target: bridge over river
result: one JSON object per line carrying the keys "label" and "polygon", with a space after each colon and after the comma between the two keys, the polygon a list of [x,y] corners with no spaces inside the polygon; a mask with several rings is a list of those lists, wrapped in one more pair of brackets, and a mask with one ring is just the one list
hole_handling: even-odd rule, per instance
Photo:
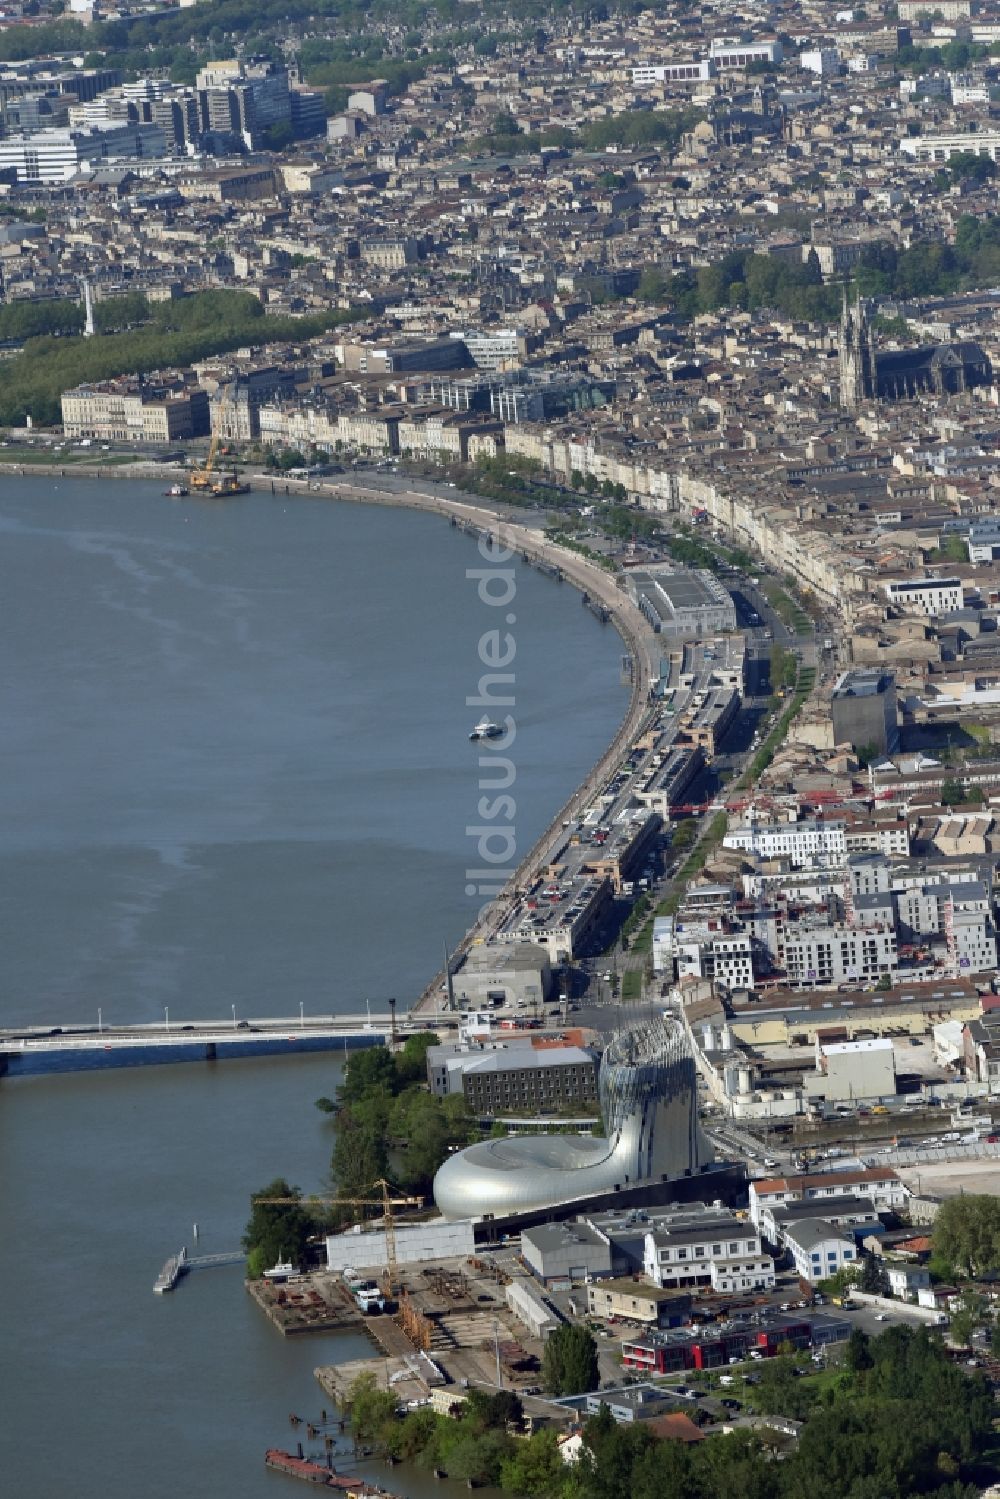
{"label": "bridge over river", "polygon": [[[232,1059],[354,1049],[381,1044],[439,1023],[430,1017],[396,1019],[395,1013],[308,1017],[301,1009],[298,1016],[243,1020],[215,1021],[172,1021],[167,1011],[163,1022],[126,1026],[59,1026],[0,1029],[0,1079],[195,1061],[215,1062]],[[455,1024],[457,1017],[451,1014],[444,1023]]]}

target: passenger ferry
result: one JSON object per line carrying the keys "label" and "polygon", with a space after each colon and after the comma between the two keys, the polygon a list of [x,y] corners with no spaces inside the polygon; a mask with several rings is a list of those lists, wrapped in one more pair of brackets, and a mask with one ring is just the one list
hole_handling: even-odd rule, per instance
{"label": "passenger ferry", "polygon": [[469,735],[470,741],[485,740],[501,737],[504,731],[500,726],[484,717],[475,727]]}

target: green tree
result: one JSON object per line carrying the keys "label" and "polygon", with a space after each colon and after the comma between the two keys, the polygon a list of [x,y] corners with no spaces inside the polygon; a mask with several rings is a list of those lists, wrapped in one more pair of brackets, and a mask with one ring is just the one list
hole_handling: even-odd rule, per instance
{"label": "green tree", "polygon": [[364,1120],[357,1108],[346,1104],[340,1109],[336,1136],[331,1163],[331,1172],[339,1196],[357,1198],[373,1196],[372,1183],[385,1177],[388,1170],[388,1153],[384,1131],[373,1122]]}
{"label": "green tree", "polygon": [[960,1346],[969,1346],[973,1333],[987,1323],[989,1319],[988,1307],[984,1298],[973,1290],[966,1290],[951,1315],[949,1336],[952,1342]]}
{"label": "green tree", "polygon": [[566,1466],[560,1454],[558,1436],[554,1429],[543,1429],[536,1432],[527,1440],[518,1442],[501,1466],[501,1483],[503,1488],[518,1495],[527,1495],[531,1499],[547,1499],[560,1493],[566,1481]]}
{"label": "green tree", "polygon": [[479,1423],[483,1429],[506,1429],[508,1425],[519,1425],[523,1418],[523,1404],[519,1396],[513,1391],[501,1390],[469,1389],[465,1410],[469,1418]]}
{"label": "green tree", "polygon": [[825,1296],[842,1297],[847,1295],[856,1283],[857,1275],[854,1267],[843,1266],[831,1276],[819,1283],[819,1288]]}
{"label": "green tree", "polygon": [[871,1295],[886,1296],[890,1295],[890,1289],[887,1269],[877,1255],[869,1254],[864,1257],[859,1285],[859,1289],[863,1292]]}
{"label": "green tree", "polygon": [[870,1349],[870,1340],[868,1336],[860,1327],[853,1328],[846,1345],[844,1359],[845,1367],[855,1375],[862,1374],[873,1366],[873,1360]]}
{"label": "green tree", "polygon": [[420,1032],[408,1036],[401,1050],[394,1058],[395,1069],[398,1081],[403,1085],[426,1082],[427,1073],[426,1056],[430,1047],[439,1044],[439,1038],[434,1032]]}
{"label": "green tree", "polygon": [[808,1416],[814,1398],[811,1390],[797,1377],[798,1371],[794,1356],[777,1355],[762,1364],[758,1376],[758,1384],[754,1394],[755,1403],[764,1413],[775,1415],[783,1414],[797,1420],[803,1420]]}
{"label": "green tree", "polygon": [[509,1453],[510,1443],[504,1434],[496,1430],[475,1431],[470,1429],[463,1422],[463,1428],[458,1440],[450,1449],[447,1459],[447,1470],[450,1477],[475,1483],[494,1485],[499,1483],[504,1462]]}
{"label": "green tree", "polygon": [[[247,1279],[256,1279],[267,1269],[280,1261],[301,1265],[307,1259],[309,1239],[316,1226],[304,1207],[300,1206],[301,1191],[279,1176],[251,1198],[251,1214],[241,1242],[248,1255]],[[263,1198],[291,1198],[289,1203],[263,1202]]]}
{"label": "green tree", "polygon": [[580,1325],[562,1324],[551,1334],[545,1344],[543,1358],[543,1382],[550,1393],[561,1395],[581,1394],[595,1390],[599,1384],[598,1354],[596,1341],[588,1329]]}
{"label": "green tree", "polygon": [[357,1376],[350,1385],[346,1402],[354,1436],[364,1441],[378,1441],[382,1439],[388,1425],[395,1419],[398,1407],[396,1396],[391,1391],[379,1389],[374,1374],[365,1372]]}
{"label": "green tree", "polygon": [[360,1099],[375,1089],[380,1089],[392,1095],[397,1089],[398,1076],[392,1055],[385,1046],[375,1046],[350,1053],[345,1070],[343,1081],[338,1092],[343,1101],[350,1103]]}
{"label": "green tree", "polygon": [[940,799],[943,806],[953,806],[963,803],[967,798],[966,788],[962,782],[954,778],[950,778],[945,780],[942,786]]}

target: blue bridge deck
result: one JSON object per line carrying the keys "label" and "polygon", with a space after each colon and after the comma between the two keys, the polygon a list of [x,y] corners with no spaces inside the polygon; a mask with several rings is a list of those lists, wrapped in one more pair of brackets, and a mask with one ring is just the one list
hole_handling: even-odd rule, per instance
{"label": "blue bridge deck", "polygon": [[[64,1028],[0,1030],[0,1079],[199,1061],[213,1061],[355,1049],[386,1043],[392,1032],[392,1020],[385,1015],[318,1020],[314,1018],[260,1020],[237,1026],[209,1023],[144,1025],[126,1028]],[[397,1028],[400,1035],[415,1027],[404,1022]]]}

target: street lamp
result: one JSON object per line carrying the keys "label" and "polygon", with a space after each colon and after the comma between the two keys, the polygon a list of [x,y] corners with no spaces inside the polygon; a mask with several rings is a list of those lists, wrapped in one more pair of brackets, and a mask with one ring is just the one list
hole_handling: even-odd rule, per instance
{"label": "street lamp", "polygon": [[165,1028],[168,1033],[169,1031],[169,1007],[164,1005],[165,1023]]}
{"label": "street lamp", "polygon": [[234,1002],[231,1006],[233,1022],[233,1027],[235,1030],[237,1026],[236,1006]]}
{"label": "street lamp", "polygon": [[103,1028],[102,1021],[102,1010],[99,1006],[98,1011],[98,1022],[99,1034],[102,1033]]}
{"label": "street lamp", "polygon": [[300,1027],[304,1029],[304,1002],[300,1000]]}

